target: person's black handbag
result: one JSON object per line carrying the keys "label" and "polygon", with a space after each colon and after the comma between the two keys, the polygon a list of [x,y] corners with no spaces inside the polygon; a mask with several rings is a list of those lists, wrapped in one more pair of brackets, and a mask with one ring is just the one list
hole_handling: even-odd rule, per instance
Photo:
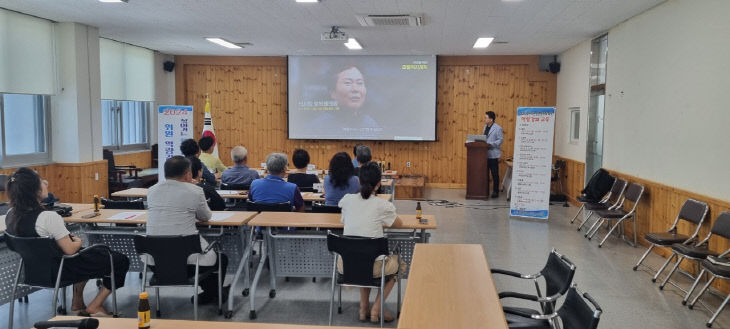
{"label": "person's black handbag", "polygon": [[615,180],[615,178],[608,173],[605,169],[599,168],[593,175],[586,186],[581,192],[586,198],[593,200],[601,200],[610,190]]}

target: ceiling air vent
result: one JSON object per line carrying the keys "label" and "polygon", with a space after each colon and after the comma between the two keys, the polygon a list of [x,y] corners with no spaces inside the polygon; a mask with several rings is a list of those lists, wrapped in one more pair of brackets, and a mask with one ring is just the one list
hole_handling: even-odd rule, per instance
{"label": "ceiling air vent", "polygon": [[423,23],[423,19],[421,16],[405,15],[356,15],[357,19],[362,26],[372,27],[385,26],[401,26],[405,27],[412,26],[421,26]]}

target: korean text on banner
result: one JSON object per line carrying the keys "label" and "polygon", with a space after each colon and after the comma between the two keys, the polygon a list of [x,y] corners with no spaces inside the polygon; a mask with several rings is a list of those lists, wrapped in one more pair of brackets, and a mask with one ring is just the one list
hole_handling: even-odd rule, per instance
{"label": "korean text on banner", "polygon": [[510,215],[524,217],[547,219],[549,215],[549,206],[553,144],[555,116],[555,107],[519,107],[517,111],[513,164]]}
{"label": "korean text on banner", "polygon": [[158,107],[158,157],[159,181],[164,181],[164,164],[166,160],[176,155],[182,155],[180,148],[181,142],[187,139],[193,138],[193,106],[186,106],[162,105]]}

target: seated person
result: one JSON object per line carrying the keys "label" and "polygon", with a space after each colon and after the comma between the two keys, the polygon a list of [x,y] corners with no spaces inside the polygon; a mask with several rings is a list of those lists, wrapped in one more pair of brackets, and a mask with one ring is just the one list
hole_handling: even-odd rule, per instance
{"label": "seated person", "polygon": [[[398,220],[395,207],[391,202],[375,196],[375,192],[380,187],[381,173],[379,166],[375,163],[367,163],[361,167],[359,179],[361,186],[360,193],[345,195],[339,202],[338,206],[342,208],[341,220],[344,225],[343,235],[373,238],[384,237],[383,226],[391,227]],[[385,260],[385,273],[387,277],[384,289],[384,300],[394,286],[396,278],[394,274],[398,271],[404,273],[407,265],[394,254],[384,259],[376,259],[373,269],[373,278],[380,278],[382,264]],[[360,288],[360,301],[359,320],[364,321],[369,316],[371,322],[379,322],[381,313],[384,314],[384,322],[394,321],[393,315],[383,312],[380,303],[380,291],[376,297],[372,309],[369,309],[369,302],[370,288]],[[342,266],[341,259],[338,259],[338,270],[342,274]]]}
{"label": "seated person", "polygon": [[215,187],[208,184],[204,181],[200,179],[202,172],[202,163],[200,159],[193,157],[186,158],[191,162],[191,168],[193,183],[197,185],[203,189],[209,208],[214,211],[222,211],[226,209],[225,201],[216,190]]}
{"label": "seated person", "polygon": [[[197,142],[193,139],[185,139],[180,145],[180,149],[184,157],[191,157],[189,156],[199,157],[201,153],[200,148]],[[213,185],[217,185],[217,177],[212,173],[208,169],[204,164],[202,177],[208,184]]]}
{"label": "seated person", "polygon": [[249,194],[249,200],[260,203],[280,203],[289,202],[295,211],[304,211],[304,202],[299,189],[295,184],[284,181],[283,177],[286,175],[286,170],[288,162],[285,154],[279,153],[270,153],[266,159],[266,164],[269,174],[263,179],[258,179],[252,182]]}
{"label": "seated person", "polygon": [[357,147],[356,152],[356,159],[358,164],[354,171],[355,176],[359,176],[359,168],[361,167],[372,160],[372,155],[371,150],[368,146],[364,145],[361,145]]}
{"label": "seated person", "polygon": [[[148,206],[146,230],[147,235],[184,235],[197,234],[196,221],[206,222],[211,219],[212,213],[208,206],[203,189],[193,183],[191,164],[187,158],[180,156],[173,156],[164,163],[165,180],[156,184],[149,189],[147,198]],[[203,291],[199,296],[198,303],[209,303],[217,300],[217,275],[210,275],[198,283]],[[199,262],[201,270],[207,270],[211,267],[217,270],[218,266],[215,250],[211,250],[207,253],[200,255]],[[188,272],[190,276],[194,275],[196,254],[188,256]],[[225,254],[221,254],[222,277],[225,277],[228,260]],[[205,249],[209,244],[201,237],[201,248]],[[150,258],[147,264],[154,265],[154,260]]]}
{"label": "seated person", "polygon": [[354,176],[354,169],[352,165],[351,159],[346,152],[339,152],[332,157],[329,166],[329,172],[327,176],[325,176],[323,186],[326,205],[337,205],[345,194],[358,193],[360,189],[360,185],[356,176]]}
{"label": "seated person", "polygon": [[199,140],[198,144],[202,152],[200,154],[199,158],[206,167],[214,173],[221,173],[227,169],[227,168],[218,157],[212,154],[215,149],[216,143],[215,138],[208,136],[204,136]]}
{"label": "seated person", "polygon": [[288,176],[287,181],[295,184],[300,188],[312,188],[314,183],[320,183],[318,176],[314,174],[306,174],[307,169],[310,159],[309,155],[307,151],[303,149],[296,149],[292,156],[292,161],[296,169],[296,173],[290,174]]}
{"label": "seated person", "polygon": [[[47,197],[47,185],[42,182],[40,177],[34,170],[27,168],[20,168],[8,178],[7,193],[11,207],[5,218],[8,233],[20,237],[34,237],[49,236],[55,239],[63,254],[72,255],[82,249],[82,240],[78,237],[72,235],[67,229],[61,216],[52,211],[45,211],[41,205],[40,200]],[[109,255],[106,250],[93,249],[74,258],[65,259],[61,281],[77,281],[73,288],[72,310],[82,316],[108,316],[112,314],[104,308],[103,302],[111,292],[111,268],[109,260]],[[123,254],[112,251],[115,285],[117,289],[124,286],[126,274],[129,267],[129,259]],[[102,284],[96,296],[87,306],[83,299],[83,292],[88,279],[102,278]]]}
{"label": "seated person", "polygon": [[224,171],[221,177],[221,182],[226,184],[247,185],[251,185],[252,181],[257,179],[260,177],[257,171],[249,168],[247,165],[247,155],[248,153],[246,148],[242,146],[236,146],[231,151],[231,157],[234,163],[234,166]]}
{"label": "seated person", "polygon": [[353,157],[352,162],[354,167],[359,167],[359,162],[358,164],[356,157],[357,159],[357,148],[364,145],[359,143],[355,145],[353,149]]}

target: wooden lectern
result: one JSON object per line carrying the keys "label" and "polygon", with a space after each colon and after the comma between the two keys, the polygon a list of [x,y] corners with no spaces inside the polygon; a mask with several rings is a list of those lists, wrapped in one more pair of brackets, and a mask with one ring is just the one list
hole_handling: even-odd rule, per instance
{"label": "wooden lectern", "polygon": [[467,156],[466,199],[479,199],[486,200],[489,196],[489,179],[487,165],[487,156],[488,144],[480,141],[464,143],[467,149]]}

